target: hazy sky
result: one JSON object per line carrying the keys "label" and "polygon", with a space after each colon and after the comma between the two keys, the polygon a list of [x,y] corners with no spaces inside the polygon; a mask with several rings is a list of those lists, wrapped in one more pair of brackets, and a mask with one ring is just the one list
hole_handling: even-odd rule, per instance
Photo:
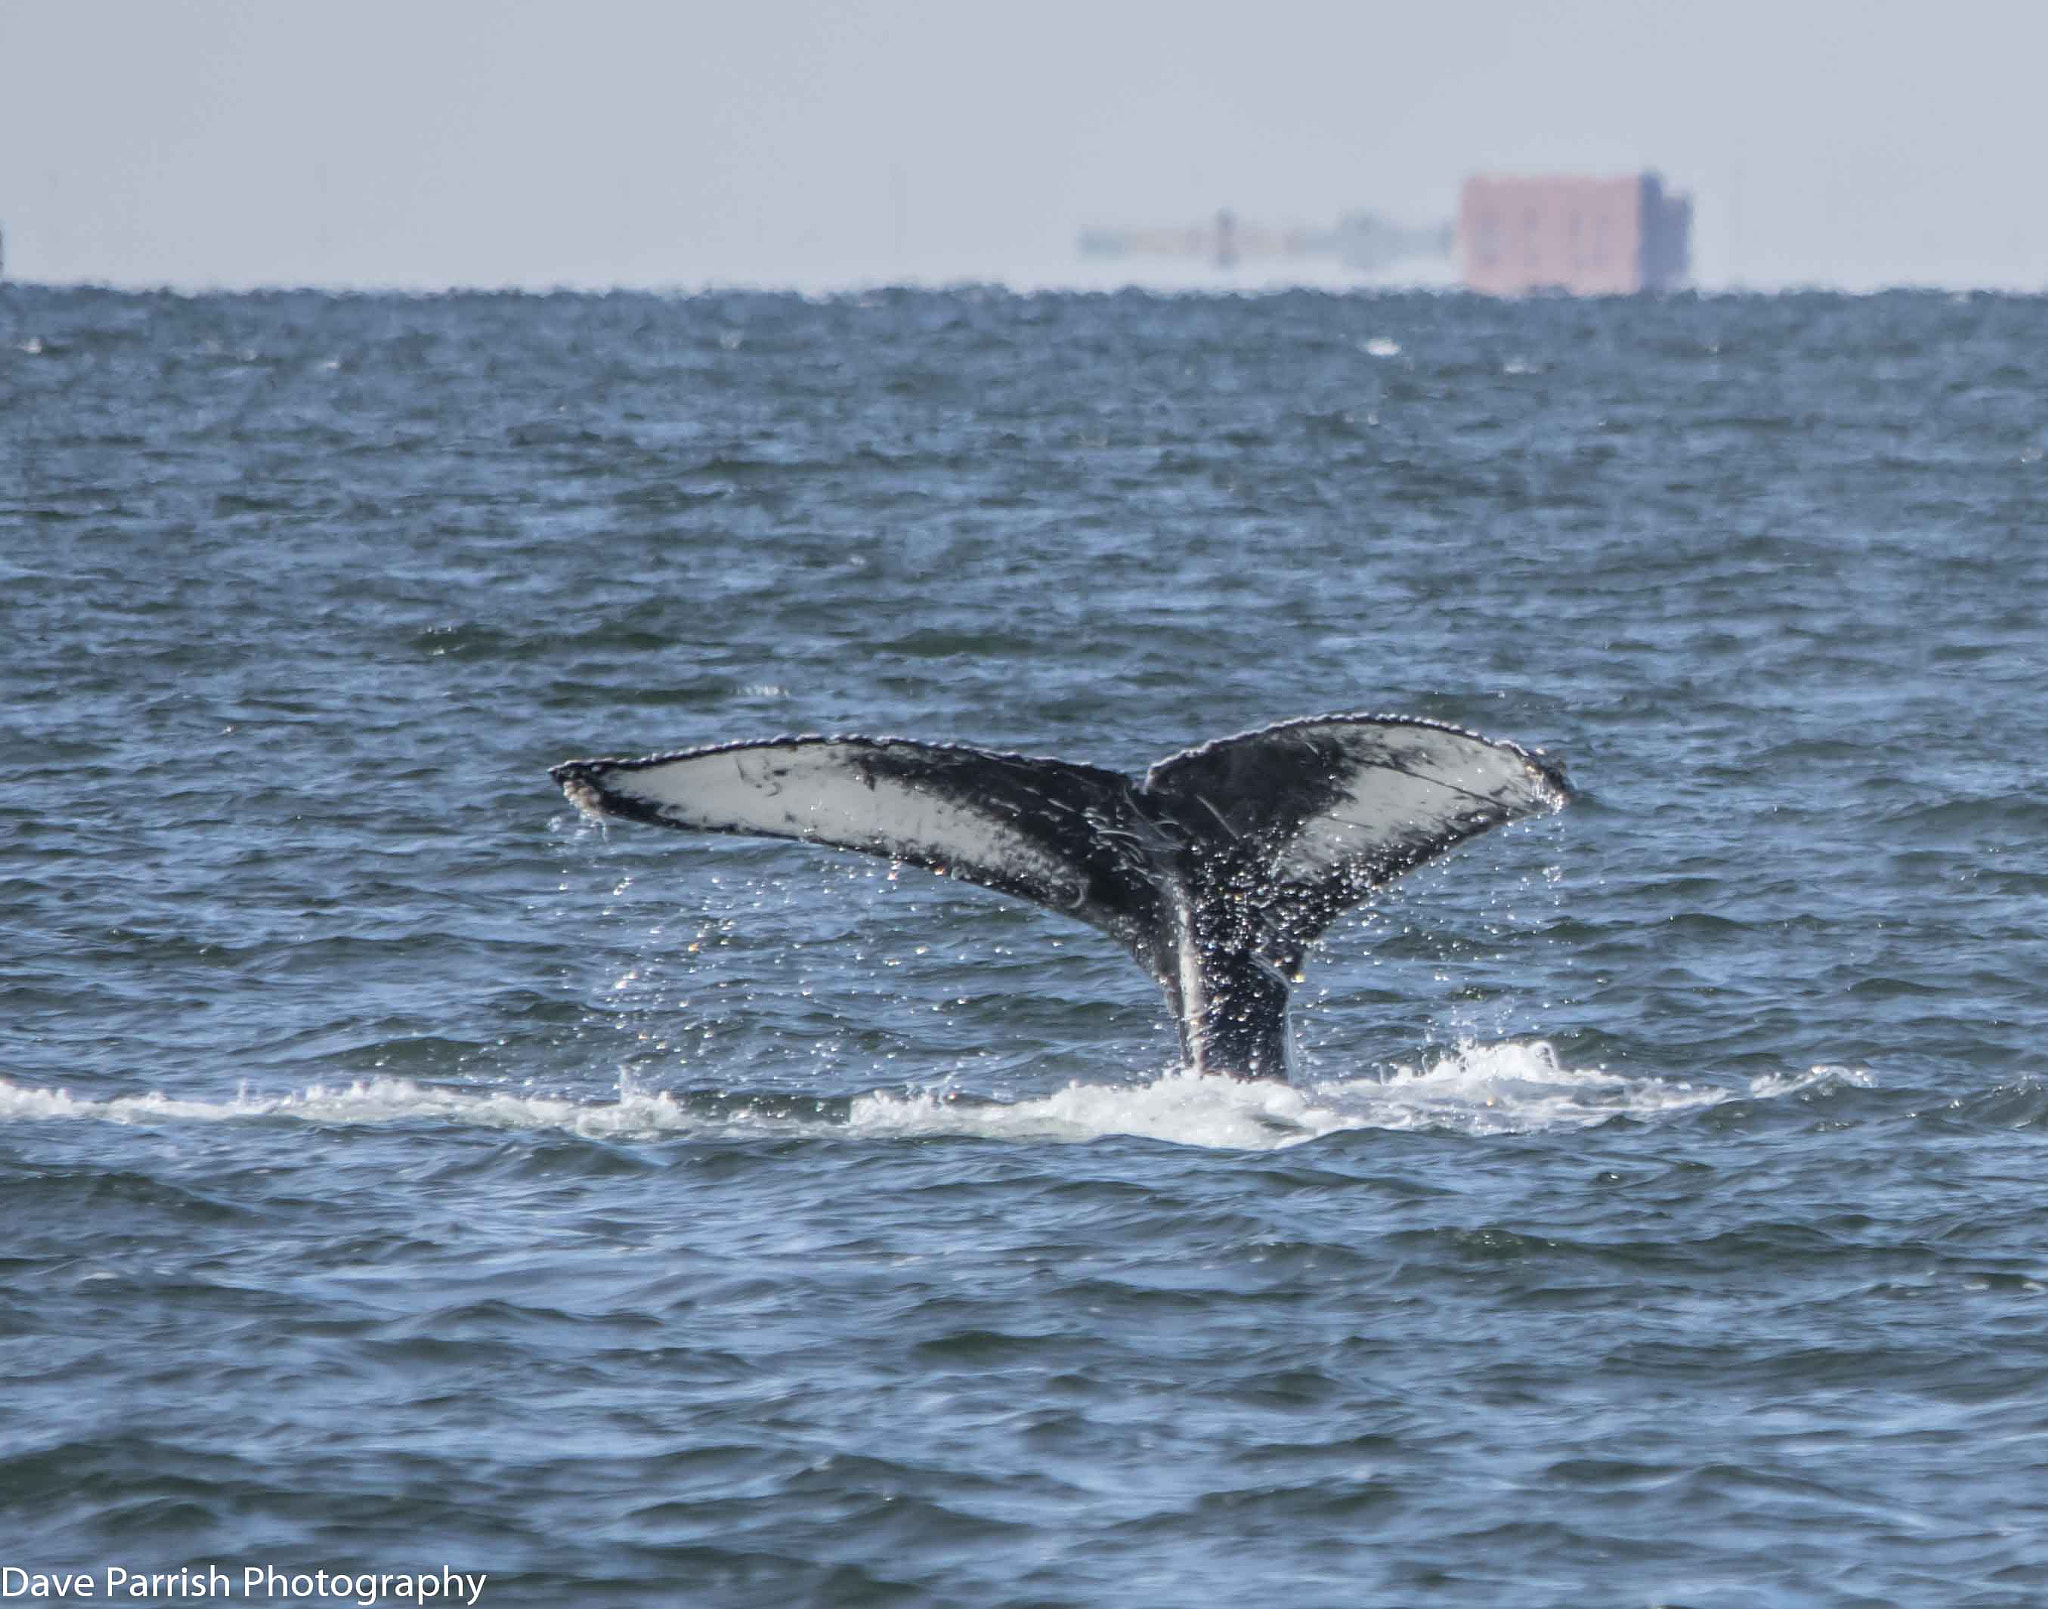
{"label": "hazy sky", "polygon": [[1248,221],[1325,222],[1358,207],[1417,222],[1451,217],[1461,177],[1477,170],[1622,172],[1652,165],[1696,199],[1694,278],[1702,285],[2048,284],[2048,4],[1805,0],[1349,4],[1118,0],[922,3],[390,0],[0,0],[0,212],[10,278],[146,285],[833,285],[913,278],[1099,279],[1074,252],[1082,226],[1199,221],[1227,204]]}

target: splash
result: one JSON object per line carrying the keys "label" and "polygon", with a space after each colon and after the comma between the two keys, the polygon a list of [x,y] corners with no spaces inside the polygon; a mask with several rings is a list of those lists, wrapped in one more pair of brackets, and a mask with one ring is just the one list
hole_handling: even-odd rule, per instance
{"label": "splash", "polygon": [[1623,1116],[1651,1120],[1743,1099],[1777,1099],[1828,1082],[1871,1083],[1863,1071],[1823,1065],[1801,1074],[1765,1076],[1735,1088],[1564,1067],[1547,1041],[1463,1044],[1424,1067],[1398,1066],[1388,1075],[1296,1086],[1241,1082],[1176,1073],[1136,1088],[1075,1083],[1047,1097],[998,1106],[954,1104],[937,1095],[870,1095],[854,1102],[853,1121],[875,1132],[980,1134],[995,1138],[1081,1141],[1118,1133],[1212,1148],[1277,1149],[1351,1129],[1446,1130],[1481,1135],[1580,1129]]}
{"label": "splash", "polygon": [[1432,1130],[1488,1135],[1579,1129],[1622,1116],[1651,1121],[1734,1101],[1783,1098],[1829,1082],[1869,1086],[1869,1073],[1836,1065],[1756,1078],[1735,1088],[1564,1067],[1546,1042],[1465,1044],[1423,1067],[1399,1066],[1387,1075],[1298,1086],[1199,1077],[1177,1070],[1140,1085],[1072,1083],[1047,1095],[1009,1101],[955,1091],[875,1092],[845,1100],[648,1092],[623,1084],[615,1100],[586,1101],[508,1091],[452,1089],[386,1077],[278,1096],[240,1094],[220,1102],[152,1094],[95,1099],[0,1080],[0,1123],[85,1120],[133,1126],[278,1121],[323,1126],[394,1126],[442,1123],[507,1130],[556,1131],[596,1139],[811,1137],[870,1139],[972,1137],[1017,1142],[1073,1143],[1126,1135],[1210,1149],[1276,1150],[1351,1129]]}
{"label": "splash", "polygon": [[1867,1071],[1832,1065],[1815,1066],[1802,1073],[1758,1076],[1737,1087],[1615,1074],[1605,1070],[1564,1067],[1547,1041],[1465,1044],[1423,1068],[1401,1065],[1386,1079],[1364,1079],[1322,1086],[1333,1106],[1356,1120],[1341,1126],[1401,1129],[1451,1129],[1478,1134],[1535,1132],[1588,1127],[1621,1116],[1645,1121],[1736,1101],[1783,1098],[1829,1082],[1868,1087],[1873,1081]]}

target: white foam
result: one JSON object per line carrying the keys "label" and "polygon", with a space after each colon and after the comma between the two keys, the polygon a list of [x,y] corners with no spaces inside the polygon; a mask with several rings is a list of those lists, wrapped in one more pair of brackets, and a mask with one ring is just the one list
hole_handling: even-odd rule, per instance
{"label": "white foam", "polygon": [[1542,1041],[1508,1041],[1491,1044],[1464,1043],[1425,1067],[1399,1066],[1385,1079],[1364,1079],[1322,1086],[1321,1094],[1353,1120],[1342,1125],[1400,1129],[1447,1128],[1472,1133],[1518,1133],[1583,1128],[1620,1116],[1651,1119],[1719,1105],[1732,1100],[1780,1098],[1830,1081],[1869,1086],[1868,1072],[1837,1066],[1816,1066],[1803,1073],[1752,1078],[1741,1088],[1562,1066],[1550,1044]]}
{"label": "white foam", "polygon": [[552,1097],[434,1088],[403,1079],[377,1078],[340,1087],[312,1086],[303,1092],[266,1098],[242,1092],[225,1101],[180,1099],[157,1093],[97,1100],[74,1097],[67,1091],[28,1088],[0,1078],[0,1121],[87,1119],[127,1125],[284,1119],[323,1125],[383,1125],[439,1119],[499,1129],[556,1129],[589,1137],[646,1136],[701,1130],[707,1125],[682,1109],[669,1094],[623,1090],[614,1102],[582,1102]]}
{"label": "white foam", "polygon": [[854,1102],[852,1125],[876,1133],[969,1133],[1009,1139],[1086,1140],[1113,1134],[1144,1136],[1192,1146],[1274,1150],[1330,1134],[1357,1129],[1445,1129],[1475,1134],[1513,1134],[1588,1127],[1621,1116],[1651,1119],[1741,1099],[1778,1098],[1830,1081],[1870,1084],[1867,1072],[1824,1065],[1802,1074],[1763,1076],[1736,1088],[1563,1067],[1547,1041],[1462,1044],[1424,1067],[1398,1066],[1388,1075],[1297,1086],[1172,1074],[1138,1088],[1075,1083],[1050,1096],[999,1106],[957,1103],[936,1095],[869,1095]]}
{"label": "white foam", "polygon": [[1114,1135],[1146,1137],[1191,1146],[1236,1149],[1270,1149],[1314,1137],[1320,1130],[1304,1120],[1312,1108],[1309,1093],[1277,1082],[1244,1082],[1175,1071],[1143,1086],[1097,1085],[1076,1081],[1050,1095],[1007,1103],[969,1102],[945,1094],[919,1093],[903,1096],[880,1092],[854,1100],[848,1127],[863,1134],[930,1136],[952,1134],[1021,1141],[1085,1142]]}
{"label": "white foam", "polygon": [[1580,1129],[1623,1115],[1646,1121],[1742,1099],[1776,1099],[1830,1082],[1869,1086],[1868,1072],[1833,1066],[1755,1078],[1736,1088],[1565,1067],[1542,1040],[1461,1045],[1422,1067],[1398,1066],[1387,1074],[1303,1086],[1200,1077],[1176,1071],[1140,1085],[1073,1082],[1047,1095],[1007,1102],[967,1097],[955,1091],[868,1094],[855,1098],[845,1119],[747,1106],[694,1110],[670,1094],[622,1086],[615,1099],[592,1101],[510,1091],[447,1089],[386,1077],[272,1097],[241,1093],[219,1102],[151,1094],[94,1099],[0,1080],[0,1123],[83,1120],[134,1126],[269,1120],[317,1125],[385,1126],[433,1121],[504,1130],[555,1131],[608,1140],[769,1135],[867,1139],[960,1136],[1019,1142],[1084,1142],[1112,1136],[1136,1136],[1201,1148],[1275,1150],[1350,1129],[1447,1130],[1482,1135]]}

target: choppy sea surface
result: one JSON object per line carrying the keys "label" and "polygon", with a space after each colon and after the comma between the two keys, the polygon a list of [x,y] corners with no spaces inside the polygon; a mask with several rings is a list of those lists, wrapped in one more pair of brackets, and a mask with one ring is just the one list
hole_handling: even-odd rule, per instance
{"label": "choppy sea surface", "polygon": [[[2048,464],[2048,302],[1944,295],[1507,302],[1429,295],[352,297],[139,295],[12,286],[0,303],[0,1566],[487,1572],[486,1605],[2026,1605],[2048,1601]],[[984,892],[828,850],[583,823],[548,783],[551,762],[795,731],[880,732],[982,743],[1126,768],[1274,718],[1353,708],[1431,716],[1548,749],[1582,790],[1570,811],[1473,841],[1334,929],[1299,992],[1293,1087],[1183,1077],[1154,987],[1104,936]]]}

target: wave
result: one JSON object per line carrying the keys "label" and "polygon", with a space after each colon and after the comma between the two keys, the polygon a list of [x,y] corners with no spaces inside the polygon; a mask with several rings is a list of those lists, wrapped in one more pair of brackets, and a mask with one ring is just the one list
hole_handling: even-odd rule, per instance
{"label": "wave", "polygon": [[327,1126],[392,1126],[436,1122],[495,1129],[563,1132],[594,1139],[797,1137],[876,1139],[957,1136],[1024,1142],[1082,1142],[1123,1135],[1212,1149],[1275,1150],[1352,1129],[1437,1130],[1489,1136],[1584,1128],[1620,1117],[1654,1120],[1739,1100],[1782,1098],[1830,1081],[1869,1085],[1868,1073],[1835,1065],[1749,1079],[1744,1086],[1726,1087],[1565,1067],[1546,1041],[1464,1044],[1422,1067],[1398,1066],[1388,1075],[1298,1086],[1203,1077],[1177,1070],[1138,1085],[1073,1083],[1048,1095],[1008,1100],[946,1089],[823,1099],[768,1095],[650,1092],[623,1083],[615,1100],[601,1101],[424,1085],[405,1079],[379,1078],[278,1096],[249,1094],[212,1102],[157,1093],[94,1099],[0,1080],[0,1122],[83,1120],[129,1125],[277,1121]]}

